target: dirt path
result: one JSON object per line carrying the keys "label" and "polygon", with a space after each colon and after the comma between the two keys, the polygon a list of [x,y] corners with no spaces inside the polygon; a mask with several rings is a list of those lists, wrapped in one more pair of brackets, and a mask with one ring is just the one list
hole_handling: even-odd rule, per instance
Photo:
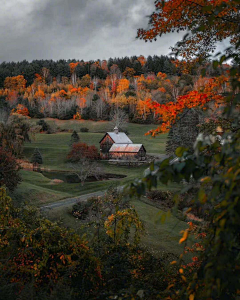
{"label": "dirt path", "polygon": [[97,192],[91,193],[80,196],[75,197],[71,198],[67,198],[50,204],[41,206],[40,208],[42,211],[60,207],[62,206],[66,206],[74,204],[81,201],[85,201],[89,198],[95,196],[103,196],[105,193],[105,191],[99,191]]}

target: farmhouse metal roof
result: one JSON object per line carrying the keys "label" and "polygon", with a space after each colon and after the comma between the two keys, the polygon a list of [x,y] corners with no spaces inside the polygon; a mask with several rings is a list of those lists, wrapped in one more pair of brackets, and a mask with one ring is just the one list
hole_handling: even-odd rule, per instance
{"label": "farmhouse metal roof", "polygon": [[141,144],[113,144],[110,149],[109,152],[123,152],[132,153],[136,153],[140,150],[143,145]]}
{"label": "farmhouse metal roof", "polygon": [[116,132],[107,132],[107,133],[111,138],[114,142],[114,143],[123,144],[131,144],[133,143],[124,132],[114,133]]}

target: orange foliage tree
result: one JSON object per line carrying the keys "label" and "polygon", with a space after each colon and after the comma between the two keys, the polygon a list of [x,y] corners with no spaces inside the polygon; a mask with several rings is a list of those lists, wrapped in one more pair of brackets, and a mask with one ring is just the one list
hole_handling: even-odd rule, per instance
{"label": "orange foliage tree", "polygon": [[219,93],[219,89],[224,82],[228,83],[228,77],[221,77],[219,78],[215,78],[209,79],[208,83],[205,85],[201,91],[192,91],[185,95],[178,97],[176,102],[169,102],[166,104],[160,104],[154,101],[148,100],[147,104],[159,117],[162,123],[158,128],[154,130],[150,130],[147,134],[151,134],[154,136],[159,133],[163,133],[168,131],[175,122],[178,117],[178,115],[182,113],[186,108],[191,108],[198,107],[203,109],[207,109],[205,105],[211,101],[214,102],[215,106],[224,105],[223,100],[223,96]]}
{"label": "orange foliage tree", "polygon": [[137,58],[138,60],[141,64],[143,67],[146,63],[146,58],[142,55],[141,55]]}
{"label": "orange foliage tree", "polygon": [[[150,18],[150,28],[146,30],[142,29],[138,29],[138,37],[147,41],[156,40],[158,36],[174,31],[183,31],[190,30],[192,33],[185,37],[184,42],[179,42],[174,50],[176,50],[183,57],[190,58],[203,55],[203,53],[212,52],[216,46],[216,42],[221,41],[226,38],[230,38],[230,43],[234,45],[239,37],[239,30],[238,30],[240,15],[239,4],[239,0],[210,0],[168,0],[164,1],[160,0],[155,0],[155,9]],[[209,26],[207,22],[214,19],[214,26]],[[197,29],[201,27],[201,31]]]}
{"label": "orange foliage tree", "polygon": [[4,82],[4,86],[6,89],[10,89],[19,91],[21,89],[25,89],[27,80],[26,82],[23,75],[17,75],[19,76],[7,77],[6,78]]}
{"label": "orange foliage tree", "polygon": [[77,63],[71,63],[69,64],[71,75],[72,83],[73,85],[77,83],[76,82],[77,79],[75,70],[77,66],[79,63],[80,62],[75,62]]}
{"label": "orange foliage tree", "polygon": [[37,98],[45,98],[45,93],[44,92],[40,87],[39,85],[38,88],[38,89],[35,93],[34,97]]}
{"label": "orange foliage tree", "polygon": [[125,91],[129,89],[129,80],[127,79],[120,79],[119,82],[117,89],[118,94],[119,93],[123,93],[121,92]]}
{"label": "orange foliage tree", "polygon": [[138,114],[138,116],[144,120],[146,120],[149,114],[150,116],[151,112],[151,105],[148,104],[151,102],[151,101],[152,100],[147,98],[143,100],[139,100],[137,103],[136,110]]}

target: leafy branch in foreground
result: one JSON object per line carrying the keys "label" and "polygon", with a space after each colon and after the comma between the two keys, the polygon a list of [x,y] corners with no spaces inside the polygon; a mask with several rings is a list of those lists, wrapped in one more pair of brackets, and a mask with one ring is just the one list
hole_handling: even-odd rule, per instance
{"label": "leafy branch in foreground", "polygon": [[[130,188],[130,194],[140,195],[145,193],[146,189],[150,189],[157,186],[158,181],[164,184],[171,182],[183,182],[187,183],[181,192],[183,193],[189,190],[194,186],[199,188],[197,193],[193,199],[193,205],[198,207],[208,204],[208,210],[205,219],[207,225],[206,236],[202,242],[203,251],[199,251],[199,265],[188,279],[183,275],[184,271],[181,265],[181,256],[179,260],[179,268],[182,280],[182,289],[177,289],[173,286],[169,288],[169,295],[178,299],[226,299],[235,299],[240,292],[239,288],[240,284],[240,192],[240,128],[239,105],[240,100],[239,89],[240,85],[238,72],[237,68],[232,67],[231,73],[235,75],[231,77],[232,85],[232,92],[226,98],[226,105],[223,117],[231,123],[229,128],[234,130],[228,130],[223,135],[221,141],[212,135],[205,136],[201,133],[197,139],[194,146],[194,153],[188,151],[188,149],[181,147],[176,150],[177,159],[173,160],[173,157],[168,158],[157,164],[152,164],[149,169],[145,172],[144,178],[133,183]],[[183,232],[183,236],[179,243],[186,242],[191,231],[187,230]]]}
{"label": "leafy branch in foreground", "polygon": [[[216,42],[229,38],[231,46],[223,52],[216,55],[212,65],[214,69],[226,62],[231,62],[232,66],[229,73],[230,77],[228,81],[231,89],[221,96],[224,100],[224,110],[220,116],[219,124],[211,124],[202,128],[205,135],[200,134],[195,143],[193,152],[188,149],[181,147],[176,150],[176,158],[171,157],[158,164],[153,164],[146,171],[142,180],[137,180],[131,184],[130,195],[139,195],[144,194],[146,190],[157,186],[158,182],[165,184],[172,182],[186,182],[185,186],[181,192],[189,191],[193,186],[198,188],[192,199],[193,207],[208,207],[205,217],[206,235],[199,246],[198,262],[195,266],[193,272],[187,276],[182,264],[182,255],[178,262],[174,261],[179,267],[179,274],[182,284],[180,288],[173,284],[168,287],[168,299],[236,299],[240,294],[240,194],[240,118],[239,113],[240,93],[240,45],[239,36],[240,32],[239,21],[240,4],[239,0],[196,0],[160,1],[155,1],[155,11],[150,18],[148,30],[139,29],[138,37],[147,41],[151,41],[162,35],[172,31],[183,31],[188,29],[189,33],[172,49],[175,54],[187,59],[196,58],[199,62],[215,50]],[[167,114],[163,114],[161,107],[159,112],[163,117],[164,124],[157,130],[150,132],[153,136],[169,129],[176,117],[167,110]],[[214,125],[219,125],[224,119],[225,131],[220,139],[210,134]],[[186,245],[192,230],[191,223],[189,229],[184,231],[179,243]],[[176,203],[180,193],[175,194]],[[205,102],[200,99],[200,103]]]}

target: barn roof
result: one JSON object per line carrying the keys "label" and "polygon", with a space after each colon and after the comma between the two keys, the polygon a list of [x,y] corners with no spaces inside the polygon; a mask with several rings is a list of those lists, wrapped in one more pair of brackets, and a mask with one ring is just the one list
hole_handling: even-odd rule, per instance
{"label": "barn roof", "polygon": [[145,149],[143,145],[141,144],[113,144],[110,149],[109,152],[119,152],[134,153],[138,153],[142,146]]}
{"label": "barn roof", "polygon": [[131,144],[133,143],[124,132],[117,132],[119,133],[111,132],[107,132],[101,140],[100,143],[106,135],[107,133],[113,141],[114,143],[121,144]]}

